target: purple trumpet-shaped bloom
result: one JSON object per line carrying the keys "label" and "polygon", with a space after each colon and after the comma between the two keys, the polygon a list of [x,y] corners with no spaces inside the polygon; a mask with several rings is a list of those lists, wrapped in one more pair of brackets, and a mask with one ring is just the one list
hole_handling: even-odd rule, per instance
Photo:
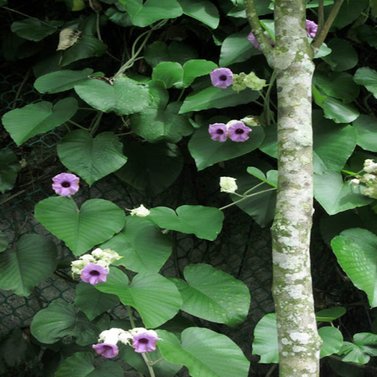
{"label": "purple trumpet-shaped bloom", "polygon": [[109,359],[114,358],[118,355],[119,351],[119,349],[117,345],[116,344],[104,343],[93,344],[92,347],[96,353],[101,356]]}
{"label": "purple trumpet-shaped bloom", "polygon": [[220,142],[225,142],[227,139],[227,129],[226,124],[222,123],[215,123],[209,125],[208,131],[212,140]]}
{"label": "purple trumpet-shaped bloom", "polygon": [[232,85],[233,83],[233,74],[231,70],[227,68],[218,68],[213,70],[210,74],[211,81],[213,86],[224,89]]}
{"label": "purple trumpet-shaped bloom", "polygon": [[75,194],[79,189],[79,177],[73,174],[69,173],[60,173],[52,178],[53,183],[52,187],[56,194],[60,195],[61,196],[71,196]]}
{"label": "purple trumpet-shaped bloom", "polygon": [[316,35],[318,30],[318,26],[315,22],[310,20],[306,20],[306,21],[305,25],[307,34],[310,38],[314,38]]}
{"label": "purple trumpet-shaped bloom", "polygon": [[153,352],[156,348],[156,343],[158,339],[158,336],[156,332],[152,330],[145,330],[134,335],[132,341],[132,346],[137,353]]}
{"label": "purple trumpet-shaped bloom", "polygon": [[250,32],[247,37],[248,41],[252,44],[254,48],[259,49],[260,49],[260,45],[255,35],[253,34],[255,33]]}
{"label": "purple trumpet-shaped bloom", "polygon": [[232,121],[228,128],[228,134],[230,139],[234,142],[244,142],[248,140],[249,138],[249,134],[252,130],[243,123],[244,122],[238,121],[234,121],[233,123]]}
{"label": "purple trumpet-shaped bloom", "polygon": [[88,263],[82,270],[80,276],[81,280],[92,285],[96,285],[103,282],[106,282],[109,271],[108,269],[102,266],[92,263]]}

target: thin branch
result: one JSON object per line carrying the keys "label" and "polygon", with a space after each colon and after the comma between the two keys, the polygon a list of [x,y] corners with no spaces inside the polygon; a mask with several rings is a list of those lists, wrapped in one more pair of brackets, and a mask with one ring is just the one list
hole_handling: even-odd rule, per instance
{"label": "thin branch", "polygon": [[267,59],[272,56],[272,48],[271,43],[268,37],[264,34],[264,30],[260,24],[255,5],[254,0],[245,0],[245,7],[247,18],[250,24],[252,30],[257,40],[260,45],[263,52]]}
{"label": "thin branch", "polygon": [[318,11],[318,27],[320,31],[323,27],[324,21],[324,2],[323,0],[319,0]]}
{"label": "thin branch", "polygon": [[336,0],[330,11],[329,15],[324,24],[317,34],[311,46],[315,49],[319,48],[325,40],[330,29],[342,5],[344,0]]}

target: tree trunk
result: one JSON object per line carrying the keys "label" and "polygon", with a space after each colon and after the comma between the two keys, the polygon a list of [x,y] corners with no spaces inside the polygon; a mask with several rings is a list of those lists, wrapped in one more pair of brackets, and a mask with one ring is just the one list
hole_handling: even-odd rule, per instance
{"label": "tree trunk", "polygon": [[280,353],[280,377],[306,377],[319,376],[319,355],[320,339],[317,331],[313,300],[309,250],[313,208],[313,175],[312,162],[313,158],[311,89],[314,66],[312,60],[312,54],[305,31],[305,0],[275,0],[275,19],[276,45],[274,49],[273,65],[277,75],[278,110],[278,187],[275,219],[272,227],[273,249],[273,293],[277,318]]}

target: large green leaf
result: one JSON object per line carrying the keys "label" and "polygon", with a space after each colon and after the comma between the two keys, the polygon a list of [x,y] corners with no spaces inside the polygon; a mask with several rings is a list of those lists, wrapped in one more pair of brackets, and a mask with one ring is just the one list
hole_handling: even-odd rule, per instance
{"label": "large green leaf", "polygon": [[7,248],[9,243],[8,237],[4,232],[0,231],[0,253],[4,252]]}
{"label": "large green leaf", "polygon": [[109,239],[123,228],[125,221],[125,216],[123,211],[112,202],[100,199],[93,199],[85,201],[79,209],[73,200],[65,197],[51,197],[38,202],[35,208],[35,217],[44,227],[57,237],[65,242],[66,244],[76,256],[80,255],[92,248],[92,247]]}
{"label": "large green leaf", "polygon": [[321,358],[335,354],[339,352],[343,345],[343,337],[341,332],[335,327],[329,326],[321,327],[318,331],[321,338],[323,342],[321,347],[320,354]]}
{"label": "large green leaf", "polygon": [[207,75],[218,66],[214,62],[202,59],[191,59],[184,63],[183,68],[184,72],[183,73],[183,87],[187,87],[191,85],[195,78]]}
{"label": "large green leaf", "polygon": [[328,47],[332,50],[331,54],[324,57],[323,58],[330,66],[332,70],[337,71],[343,71],[351,69],[357,65],[358,61],[358,56],[356,51],[353,47],[351,43],[344,39],[334,38],[327,43]]}
{"label": "large green leaf", "polygon": [[347,312],[345,307],[338,306],[340,307],[334,307],[323,309],[317,312],[316,313],[316,318],[317,322],[332,322],[337,319],[341,317]]}
{"label": "large green leaf", "polygon": [[214,87],[209,87],[196,92],[194,92],[188,96],[186,98],[181,106],[180,113],[185,113],[193,111],[198,111],[207,109],[233,107],[242,104],[248,104],[260,97],[258,92],[247,89],[240,94],[234,91],[232,88],[222,89]]}
{"label": "large green leaf", "polygon": [[147,86],[124,76],[114,78],[112,85],[100,79],[90,79],[74,86],[74,88],[79,97],[91,106],[98,110],[105,112],[114,112],[118,115],[127,115],[142,111],[142,110],[148,106],[149,100],[149,91]]}
{"label": "large green leaf", "polygon": [[150,25],[155,22],[159,20],[174,18],[181,16],[183,12],[181,7],[179,3],[175,0],[148,0],[144,2],[141,0],[119,0],[119,3],[122,4],[127,11],[133,25],[143,27]]}
{"label": "large green leaf", "polygon": [[172,102],[164,109],[148,108],[143,110],[143,113],[135,114],[131,117],[131,128],[135,133],[151,143],[160,141],[164,141],[176,143],[182,139],[182,137],[192,134],[192,127],[187,117],[183,115],[179,115],[178,111],[180,107],[180,103],[176,102]]}
{"label": "large green leaf", "polygon": [[93,138],[88,131],[82,130],[76,130],[67,134],[58,145],[57,152],[60,160],[69,170],[76,173],[86,181],[90,185],[109,174],[121,168],[127,161],[127,157],[122,154],[123,146],[116,135],[112,132],[104,132],[99,134]]}
{"label": "large green leaf", "polygon": [[75,307],[61,299],[57,299],[52,302],[45,308],[41,310],[34,316],[30,326],[31,333],[39,342],[47,344],[52,344],[57,342],[67,336],[72,336],[76,338],[76,343],[83,346],[95,342],[98,336],[98,331],[94,325],[81,313],[77,313]]}
{"label": "large green leaf", "polygon": [[153,144],[130,142],[125,143],[125,149],[129,158],[127,164],[116,173],[120,179],[138,190],[143,191],[148,195],[156,195],[165,190],[178,178],[183,166],[183,159],[179,149],[173,144]]}
{"label": "large green leaf", "polygon": [[362,290],[367,294],[369,303],[373,307],[377,307],[377,236],[367,230],[359,228],[353,228],[344,231],[332,240],[331,245],[339,263],[343,270],[351,280],[356,287]]}
{"label": "large green leaf", "polygon": [[95,370],[86,376],[88,377],[110,377],[108,376],[115,377],[124,377],[124,371],[121,365],[113,361],[105,361],[101,364],[95,366]]}
{"label": "large green leaf", "polygon": [[198,170],[202,170],[217,163],[229,160],[246,154],[254,150],[260,146],[264,137],[264,133],[262,127],[257,127],[253,128],[249,138],[246,142],[240,143],[233,142],[229,140],[223,143],[211,140],[207,127],[201,127],[192,136],[189,143],[189,149],[190,153],[194,159]]}
{"label": "large green leaf", "polygon": [[170,88],[177,85],[182,82],[183,78],[183,68],[180,64],[176,62],[171,62],[165,61],[160,63],[153,68],[152,77],[153,81],[159,81],[163,84],[165,88]]}
{"label": "large green leaf", "polygon": [[356,141],[359,146],[364,149],[368,151],[377,152],[377,119],[372,116],[363,114],[353,123],[356,133]]}
{"label": "large green leaf", "polygon": [[105,294],[95,289],[92,285],[84,283],[80,283],[76,286],[75,293],[76,291],[75,300],[75,305],[86,315],[89,320],[93,320],[95,318],[99,315],[114,307],[119,301],[117,297],[113,295]]}
{"label": "large green leaf", "polygon": [[351,184],[347,181],[344,182],[341,174],[337,172],[325,171],[321,174],[314,174],[314,195],[316,199],[330,216],[340,212],[350,209],[364,206],[372,202],[373,199],[367,197],[353,191]]}
{"label": "large green leaf", "polygon": [[167,279],[160,275],[155,273],[137,274],[129,285],[127,276],[123,272],[116,268],[111,268],[106,283],[100,284],[95,286],[99,291],[116,295],[124,305],[128,305],[134,307],[141,317],[145,326],[152,328],[158,327],[176,315],[180,308],[182,303],[181,295],[175,285]]}
{"label": "large green leaf", "polygon": [[0,254],[0,288],[6,290],[12,290],[15,294],[23,296],[28,296],[34,287],[47,278],[53,273],[56,267],[56,247],[52,242],[37,234],[28,234],[20,237],[14,250],[7,251]]}
{"label": "large green leaf", "polygon": [[205,328],[190,327],[182,332],[180,341],[174,334],[162,330],[158,330],[158,334],[161,339],[158,344],[159,349],[163,358],[172,363],[184,365],[188,368],[191,377],[227,377],[231,376],[244,377],[248,377],[249,365],[248,361],[238,346],[230,339],[224,335]]}
{"label": "large green leaf", "polygon": [[63,360],[59,365],[59,366],[55,373],[54,377],[73,377],[71,376],[80,377],[87,377],[91,372],[95,370],[93,363],[94,359],[94,355],[93,352],[77,352]]}
{"label": "large green leaf", "polygon": [[348,342],[344,342],[343,346],[339,353],[341,355],[344,362],[350,362],[358,364],[365,364],[369,362],[371,356],[377,356],[377,335],[372,333],[368,333],[358,333],[353,336],[353,343]]}
{"label": "large green leaf", "polygon": [[377,71],[367,67],[362,67],[357,70],[354,76],[354,80],[357,84],[365,86],[368,91],[372,93],[375,98],[377,98]]}
{"label": "large green leaf", "polygon": [[115,263],[115,264],[124,266],[131,271],[140,272],[158,272],[165,263],[171,254],[172,250],[172,246],[169,236],[162,234],[160,229],[146,218],[142,218],[135,216],[127,216],[125,228],[123,231],[101,246],[103,248],[110,248],[116,251],[120,255],[125,257]]}
{"label": "large green leaf", "polygon": [[11,24],[11,30],[20,37],[24,39],[32,41],[37,42],[58,31],[58,27],[63,23],[58,21],[43,22],[38,19],[34,18],[28,18],[20,21],[16,21]]}
{"label": "large green leaf", "polygon": [[252,45],[247,38],[249,32],[245,30],[245,31],[235,33],[230,35],[226,38],[224,40],[221,47],[220,58],[219,65],[225,67],[238,62],[242,62],[248,59],[252,56],[260,53],[260,51],[255,49]]}
{"label": "large green leaf", "polygon": [[52,72],[39,77],[34,84],[35,89],[42,93],[57,93],[69,90],[73,88],[77,84],[83,81],[88,79],[88,77],[94,70],[87,68],[81,71],[64,70]]}
{"label": "large green leaf", "polygon": [[222,271],[218,270],[207,264],[198,264],[185,267],[184,274],[185,281],[178,279],[173,280],[177,286],[182,296],[183,301],[182,310],[192,315],[209,321],[226,324],[232,326],[243,322],[248,314],[250,303],[250,294],[246,285],[232,276]]}
{"label": "large green leaf", "polygon": [[182,205],[175,210],[165,207],[158,207],[152,208],[148,217],[151,221],[158,225],[160,228],[182,232],[182,233],[193,234],[200,238],[212,241],[216,239],[221,230],[224,217],[223,212],[216,208],[196,205]]}
{"label": "large green leaf", "polygon": [[217,28],[219,24],[219,14],[218,10],[214,4],[210,1],[206,0],[178,0],[183,10],[184,14],[198,20],[199,21],[213,29]]}
{"label": "large green leaf", "polygon": [[4,114],[2,118],[3,125],[17,145],[20,145],[32,137],[39,134],[47,132],[63,124],[71,118],[76,112],[78,108],[77,101],[73,98],[69,97],[58,101],[54,106],[52,103],[45,101],[39,102],[35,104],[30,104],[18,109],[12,110]]}
{"label": "large green leaf", "polygon": [[76,61],[93,57],[98,57],[103,55],[106,51],[107,47],[103,42],[91,35],[84,34],[79,38],[77,43],[76,43],[71,47],[62,52],[61,60],[59,65],[62,67],[69,65]]}
{"label": "large green leaf", "polygon": [[21,166],[16,155],[12,150],[8,149],[1,149],[0,152],[0,193],[3,193],[8,190],[12,189],[15,183],[17,178],[17,174],[21,168]]}

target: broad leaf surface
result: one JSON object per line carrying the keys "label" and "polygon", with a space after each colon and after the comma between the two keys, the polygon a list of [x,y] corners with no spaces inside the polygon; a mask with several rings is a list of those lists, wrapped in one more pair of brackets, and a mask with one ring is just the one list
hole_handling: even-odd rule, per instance
{"label": "broad leaf surface", "polygon": [[21,166],[16,155],[12,150],[6,149],[1,149],[0,152],[0,194],[13,188],[17,178],[17,175],[21,168]]}
{"label": "broad leaf surface", "polygon": [[178,0],[183,10],[184,14],[197,20],[208,26],[213,29],[215,29],[218,27],[220,19],[218,10],[216,6],[210,1],[206,0]]}
{"label": "broad leaf surface", "polygon": [[162,330],[157,330],[161,340],[158,345],[160,351],[163,358],[172,363],[184,365],[188,368],[191,377],[227,377],[231,376],[244,377],[248,377],[249,365],[248,361],[238,346],[230,339],[226,336],[205,328],[190,327],[182,332],[180,340],[172,333]]}
{"label": "broad leaf surface", "polygon": [[377,71],[367,67],[362,67],[357,70],[354,76],[354,80],[357,84],[365,86],[368,91],[372,93],[375,98],[377,98]]}
{"label": "broad leaf surface", "polygon": [[13,22],[11,26],[11,30],[20,37],[24,39],[36,42],[40,41],[50,35],[58,31],[58,27],[63,23],[57,21],[43,22],[38,19],[34,18],[29,18],[22,20]]}
{"label": "broad leaf surface", "polygon": [[20,237],[14,250],[9,250],[0,254],[0,288],[6,290],[11,290],[16,294],[22,296],[29,296],[34,287],[49,277],[54,272],[57,263],[56,258],[56,248],[54,243],[37,234],[27,234]]}
{"label": "broad leaf surface", "polygon": [[377,152],[377,120],[375,117],[363,114],[352,124],[355,129],[356,133],[356,141],[359,146],[365,150],[373,152]]}
{"label": "broad leaf surface", "polygon": [[82,130],[76,130],[67,134],[58,145],[57,152],[60,160],[69,170],[76,173],[86,181],[90,185],[102,178],[119,169],[127,162],[127,157],[123,155],[123,146],[116,135],[111,132],[103,132],[92,138],[89,132]]}
{"label": "broad leaf surface", "polygon": [[175,210],[165,207],[156,207],[151,209],[151,213],[148,217],[151,221],[163,229],[173,230],[189,234],[194,234],[199,238],[212,241],[216,239],[221,230],[224,217],[223,212],[216,208],[196,205],[182,205]]}
{"label": "broad leaf surface", "polygon": [[178,279],[173,280],[177,286],[182,296],[183,301],[182,310],[197,317],[210,321],[218,323],[223,323],[232,326],[243,322],[248,314],[250,303],[250,294],[246,285],[232,276],[207,264],[198,264],[185,267],[184,272],[184,277],[186,281]]}
{"label": "broad leaf surface", "polygon": [[63,197],[51,197],[38,202],[35,208],[35,217],[43,226],[53,234],[64,242],[76,256],[83,254],[94,246],[106,241],[123,228],[125,221],[125,216],[123,210],[111,202],[101,199],[91,199],[84,202],[80,208],[77,207],[73,200]]}
{"label": "broad leaf surface", "polygon": [[76,99],[69,97],[58,101],[54,106],[52,103],[45,101],[27,105],[22,108],[12,110],[4,114],[2,118],[3,125],[17,145],[21,145],[22,144],[33,136],[47,132],[63,124],[71,118],[76,113],[78,106]]}
{"label": "broad leaf surface", "polygon": [[57,71],[46,74],[42,76],[38,77],[34,84],[35,89],[42,93],[57,93],[65,91],[72,89],[77,84],[88,79],[88,77],[94,70],[87,68],[81,71],[67,70]]}
{"label": "broad leaf surface", "polygon": [[321,358],[335,354],[339,352],[343,345],[343,337],[341,332],[335,327],[330,326],[327,326],[319,328],[318,332],[323,342],[320,351],[320,356]]}
{"label": "broad leaf surface", "polygon": [[323,309],[317,312],[316,315],[316,320],[319,322],[331,322],[343,316],[346,312],[346,308],[341,306],[339,307],[335,307]]}
{"label": "broad leaf surface", "polygon": [[232,88],[222,89],[214,87],[209,87],[188,95],[181,106],[180,113],[185,113],[193,111],[197,111],[216,108],[217,109],[228,107],[233,107],[238,105],[250,103],[258,98],[260,93],[246,89],[241,95],[234,91]]}
{"label": "broad leaf surface", "polygon": [[94,354],[91,352],[77,352],[63,360],[59,365],[59,366],[55,373],[54,377],[73,377],[71,376],[80,377],[87,377],[95,368],[93,364],[94,358]]}
{"label": "broad leaf surface", "polygon": [[146,218],[142,218],[135,216],[127,216],[126,221],[125,229],[100,247],[105,248],[111,248],[124,258],[114,263],[115,264],[124,266],[128,269],[135,272],[158,272],[166,262],[172,251],[172,245],[169,236],[162,234],[160,229]]}
{"label": "broad leaf surface", "polygon": [[359,228],[352,228],[344,231],[332,240],[331,245],[339,264],[355,286],[363,291],[367,294],[369,303],[372,307],[377,307],[377,236],[367,230]]}
{"label": "broad leaf surface", "polygon": [[113,84],[111,84],[99,79],[90,79],[74,86],[75,91],[79,97],[95,109],[105,112],[114,112],[118,115],[127,115],[142,111],[142,110],[148,106],[149,100],[149,92],[148,87],[124,76],[115,78]]}
{"label": "broad leaf surface", "polygon": [[131,283],[128,282],[128,278],[123,272],[116,268],[111,268],[106,283],[100,284],[95,286],[99,291],[116,295],[124,305],[129,305],[135,308],[141,317],[145,326],[152,328],[158,327],[172,318],[176,315],[180,308],[182,303],[181,295],[175,285],[167,279],[156,273],[149,273],[139,274],[134,277]]}

